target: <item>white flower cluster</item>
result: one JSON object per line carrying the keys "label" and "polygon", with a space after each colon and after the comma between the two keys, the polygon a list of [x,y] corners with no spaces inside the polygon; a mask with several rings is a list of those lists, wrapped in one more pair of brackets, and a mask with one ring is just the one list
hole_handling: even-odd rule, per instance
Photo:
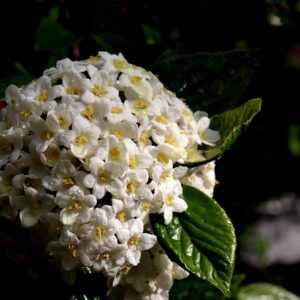
{"label": "white flower cluster", "polygon": [[48,242],[48,250],[54,258],[60,261],[65,270],[72,270],[80,266],[88,266],[94,271],[100,271],[110,278],[112,286],[120,285],[132,287],[128,291],[138,299],[166,299],[174,278],[183,278],[188,274],[170,260],[166,255],[156,248],[157,238],[152,232],[149,214],[162,213],[166,224],[170,223],[174,212],[180,213],[187,209],[187,204],[182,198],[182,183],[194,185],[211,196],[215,183],[214,163],[207,164],[190,176],[186,167],[174,167],[174,163],[184,163],[201,145],[212,146],[219,140],[219,133],[209,129],[209,119],[204,112],[193,113],[185,103],[164,87],[152,73],[128,63],[122,55],[112,55],[101,51],[97,56],[77,62],[66,59],[57,62],[56,68],[47,69],[42,77],[21,88],[12,85],[7,88],[5,100],[6,106],[0,110],[0,206],[2,215],[12,217],[19,216],[22,226],[28,228],[42,223],[47,230],[42,233]]}

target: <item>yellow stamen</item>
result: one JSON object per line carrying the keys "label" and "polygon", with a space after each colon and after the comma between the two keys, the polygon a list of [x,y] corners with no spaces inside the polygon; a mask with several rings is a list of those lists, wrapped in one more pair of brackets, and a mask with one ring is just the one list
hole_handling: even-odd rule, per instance
{"label": "yellow stamen", "polygon": [[90,121],[94,120],[95,116],[95,107],[91,105],[88,105],[85,109],[80,112],[80,114],[88,120]]}
{"label": "yellow stamen", "polygon": [[80,201],[76,200],[73,200],[67,207],[68,210],[71,211],[78,211],[78,212],[82,209],[82,205]]}
{"label": "yellow stamen", "polygon": [[145,144],[147,144],[149,140],[149,134],[145,133],[147,132],[142,132],[140,138],[141,142]]}
{"label": "yellow stamen", "polygon": [[161,182],[166,182],[169,177],[170,173],[169,175],[169,172],[165,171],[163,172],[162,173],[159,179]]}
{"label": "yellow stamen", "polygon": [[78,254],[78,250],[77,246],[73,244],[69,244],[68,246],[67,244],[67,248],[69,252],[73,257],[74,258],[76,258]]}
{"label": "yellow stamen", "polygon": [[144,100],[139,100],[132,106],[137,110],[144,110],[148,108],[149,106],[149,104]]}
{"label": "yellow stamen", "polygon": [[88,60],[89,60],[89,62],[93,64],[94,63],[96,63],[100,61],[101,59],[102,58],[98,55],[94,56],[90,56]]}
{"label": "yellow stamen", "polygon": [[199,130],[198,134],[201,139],[204,140],[206,139],[206,135],[205,132],[202,131],[201,133]]}
{"label": "yellow stamen", "polygon": [[22,118],[27,118],[32,115],[32,112],[28,111],[21,111],[20,114]]}
{"label": "yellow stamen", "polygon": [[39,95],[38,95],[34,98],[39,102],[43,103],[46,102],[49,98],[49,92],[46,90],[42,90]]}
{"label": "yellow stamen", "polygon": [[163,124],[167,124],[168,123],[168,119],[163,115],[159,115],[155,117],[155,120],[159,123]]}
{"label": "yellow stamen", "polygon": [[139,185],[139,183],[137,181],[133,180],[131,181],[127,184],[127,188],[126,189],[127,193],[131,193],[130,194],[135,192]]}
{"label": "yellow stamen", "polygon": [[106,171],[103,171],[98,173],[98,178],[101,184],[102,182],[103,184],[107,183],[111,180],[111,176],[110,172]]}
{"label": "yellow stamen", "polygon": [[121,69],[126,68],[128,67],[128,63],[122,59],[114,59],[113,58],[112,63],[116,68]]}
{"label": "yellow stamen", "polygon": [[136,235],[132,237],[128,240],[128,244],[129,248],[131,246],[136,246],[138,245],[140,241],[140,237]]}
{"label": "yellow stamen", "polygon": [[78,135],[74,140],[75,144],[79,145],[83,145],[88,143],[88,139],[86,135],[82,134],[80,135]]}
{"label": "yellow stamen", "polygon": [[107,252],[103,252],[100,256],[100,257],[102,260],[106,260],[106,261],[110,259],[110,254]]}
{"label": "yellow stamen", "polygon": [[172,206],[173,204],[173,197],[170,195],[168,195],[165,201],[167,206]]}
{"label": "yellow stamen", "polygon": [[46,140],[50,140],[53,136],[53,134],[50,130],[46,129],[47,130],[42,131],[40,135],[41,140],[46,141]]}
{"label": "yellow stamen", "polygon": [[71,95],[77,95],[81,93],[81,88],[78,86],[68,86],[67,91],[68,94]]}
{"label": "yellow stamen", "polygon": [[166,137],[165,138],[165,143],[172,145],[172,146],[177,147],[179,146],[178,142],[170,135]]}
{"label": "yellow stamen", "polygon": [[98,97],[100,97],[106,95],[108,93],[107,90],[106,90],[98,85],[96,84],[94,85],[93,86],[91,90],[94,95]]}
{"label": "yellow stamen", "polygon": [[67,123],[65,118],[61,113],[57,112],[56,115],[59,125],[61,128],[65,128],[67,127]]}
{"label": "yellow stamen", "polygon": [[51,167],[55,165],[58,160],[60,156],[60,151],[58,149],[50,147],[48,147],[43,153],[46,159],[46,165],[50,166]]}
{"label": "yellow stamen", "polygon": [[137,85],[141,84],[142,77],[138,76],[128,76],[128,77],[130,81],[133,85]]}
{"label": "yellow stamen", "polygon": [[121,114],[123,111],[123,109],[119,107],[115,106],[111,108],[111,113]]}
{"label": "yellow stamen", "polygon": [[120,140],[124,139],[124,133],[122,131],[118,130],[113,130],[110,132],[114,135]]}
{"label": "yellow stamen", "polygon": [[63,179],[63,184],[66,186],[72,186],[76,183],[75,182],[73,178],[70,177],[68,178]]}
{"label": "yellow stamen", "polygon": [[106,233],[106,229],[100,226],[99,226],[95,228],[95,236],[96,240],[100,243],[103,243],[104,242],[104,238]]}
{"label": "yellow stamen", "polygon": [[165,165],[168,164],[169,160],[169,158],[165,153],[161,152],[159,152],[157,156],[157,160],[161,163]]}
{"label": "yellow stamen", "polygon": [[15,98],[11,98],[11,102],[12,104],[16,104],[16,99]]}
{"label": "yellow stamen", "polygon": [[190,118],[192,115],[190,111],[186,109],[183,109],[183,115],[188,118]]}
{"label": "yellow stamen", "polygon": [[129,167],[132,168],[136,168],[137,166],[137,159],[136,155],[133,155],[129,156]]}
{"label": "yellow stamen", "polygon": [[119,148],[118,147],[114,147],[110,149],[109,154],[110,158],[113,160],[120,160],[120,155],[121,153]]}
{"label": "yellow stamen", "polygon": [[151,204],[149,201],[143,201],[140,206],[141,206],[141,208],[144,212],[148,212],[151,208],[152,205]]}
{"label": "yellow stamen", "polygon": [[126,213],[122,210],[120,211],[116,214],[116,218],[122,223],[126,222],[125,221]]}

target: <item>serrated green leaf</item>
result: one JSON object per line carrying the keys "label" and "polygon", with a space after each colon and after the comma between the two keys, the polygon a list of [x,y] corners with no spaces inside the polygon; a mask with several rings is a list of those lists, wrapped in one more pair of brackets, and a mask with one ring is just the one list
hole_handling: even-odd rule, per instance
{"label": "serrated green leaf", "polygon": [[267,283],[255,283],[243,287],[240,289],[237,295],[237,300],[299,300],[300,298],[294,294],[290,292],[279,286]]}
{"label": "serrated green leaf", "polygon": [[217,287],[224,295],[228,296],[230,292],[230,284],[234,268],[236,241],[233,225],[224,211],[215,200],[212,199],[202,192],[192,187],[183,185],[183,197],[188,204],[188,208],[185,212],[173,217],[172,223],[166,225],[160,220],[152,219],[152,225],[160,243],[164,250],[177,262],[195,275]]}
{"label": "serrated green leaf", "polygon": [[160,80],[171,90],[176,92],[177,96],[185,98],[192,110],[203,110],[211,114],[219,113],[232,108],[244,90],[248,85],[250,80],[261,60],[261,53],[257,50],[240,50],[238,51],[232,51],[216,53],[200,53],[189,55],[173,56],[166,59],[161,59],[152,66],[152,70],[159,75]]}
{"label": "serrated green leaf", "polygon": [[208,162],[216,159],[222,155],[225,151],[229,149],[239,136],[248,126],[257,113],[261,110],[261,99],[253,99],[248,101],[241,106],[235,109],[224,112],[224,113],[212,116],[211,119],[210,128],[216,130],[220,131],[221,138],[215,147],[207,147],[206,149],[200,150],[192,157],[187,160],[184,164],[190,167],[194,167]]}
{"label": "serrated green leaf", "polygon": [[20,87],[28,83],[32,80],[32,77],[24,75],[15,75],[17,76],[12,76],[1,78],[0,79],[0,98],[3,98],[5,95],[5,91],[7,87],[11,84],[15,84],[15,85]]}

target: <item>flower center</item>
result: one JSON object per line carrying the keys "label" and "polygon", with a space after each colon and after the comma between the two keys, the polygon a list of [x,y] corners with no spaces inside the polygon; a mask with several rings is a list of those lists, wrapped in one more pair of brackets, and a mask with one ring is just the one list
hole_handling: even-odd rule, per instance
{"label": "flower center", "polygon": [[84,145],[88,143],[88,139],[86,135],[82,134],[80,135],[79,135],[75,138],[74,142],[76,143],[74,144],[80,145]]}
{"label": "flower center", "polygon": [[68,244],[67,247],[67,248],[69,252],[73,258],[76,258],[78,254],[78,247],[76,245],[72,244]]}
{"label": "flower center", "polygon": [[67,123],[65,117],[60,113],[56,113],[56,115],[59,125],[61,128],[65,128],[67,127]]}
{"label": "flower center", "polygon": [[173,197],[170,195],[167,196],[165,201],[167,206],[172,206],[173,204]]}
{"label": "flower center", "polygon": [[70,177],[68,178],[63,179],[63,184],[66,186],[72,186],[76,183],[75,182],[73,178]]}
{"label": "flower center", "polygon": [[149,212],[149,209],[150,211],[152,205],[151,204],[149,201],[143,201],[140,206],[141,206],[141,209],[145,212]]}
{"label": "flower center", "polygon": [[163,115],[159,115],[155,117],[155,120],[159,123],[163,124],[167,124],[168,123],[168,119]]}
{"label": "flower center", "polygon": [[109,182],[111,180],[111,176],[110,172],[106,171],[103,171],[98,173],[98,178],[100,182],[104,184]]}
{"label": "flower center", "polygon": [[119,211],[116,215],[116,218],[122,223],[126,222],[125,221],[126,214],[124,210]]}
{"label": "flower center", "polygon": [[81,93],[81,88],[78,86],[69,86],[67,89],[67,93],[70,95],[77,95]]}
{"label": "flower center", "polygon": [[132,168],[136,168],[137,166],[137,159],[136,155],[130,155],[129,158],[129,167]]}
{"label": "flower center", "polygon": [[120,140],[124,139],[124,133],[122,131],[118,130],[113,130],[110,132],[114,135]]}
{"label": "flower center", "polygon": [[138,101],[134,104],[134,108],[137,110],[143,110],[147,109],[149,105],[148,104],[145,100],[140,100]]}
{"label": "flower center", "polygon": [[42,90],[39,95],[37,95],[35,99],[39,102],[42,103],[46,102],[49,98],[49,92],[46,90]]}
{"label": "flower center", "polygon": [[161,152],[159,152],[157,156],[157,160],[161,163],[165,165],[168,164],[169,160],[169,158],[165,153]]}
{"label": "flower center", "polygon": [[138,187],[139,185],[139,183],[135,180],[133,180],[128,183],[126,191],[131,194],[132,193],[134,193]]}
{"label": "flower center", "polygon": [[136,246],[138,245],[140,241],[140,237],[136,235],[132,237],[128,240],[128,245],[129,247]]}
{"label": "flower center", "polygon": [[116,160],[114,161],[120,160],[120,155],[121,153],[119,148],[118,147],[114,147],[110,149],[109,154],[109,155],[112,160]]}
{"label": "flower center", "polygon": [[124,110],[120,107],[115,106],[111,108],[111,113],[121,114],[123,111]]}
{"label": "flower center", "polygon": [[95,116],[95,107],[91,105],[88,105],[80,114],[88,120],[90,121],[94,120]]}
{"label": "flower center", "polygon": [[108,261],[110,259],[110,255],[109,252],[103,252],[100,256],[101,259],[104,260]]}
{"label": "flower center", "polygon": [[106,234],[106,230],[105,228],[101,226],[97,226],[96,228],[95,226],[95,237],[98,243],[103,244],[105,235]]}
{"label": "flower center", "polygon": [[23,119],[27,119],[28,117],[32,115],[32,112],[31,112],[27,110],[23,110],[25,111],[21,111],[20,114]]}
{"label": "flower center", "polygon": [[94,84],[91,90],[92,92],[95,96],[100,97],[106,95],[108,92],[103,88],[96,84]]}
{"label": "flower center", "polygon": [[82,208],[82,205],[80,201],[76,200],[72,201],[71,202],[68,206],[67,209],[70,211],[75,211],[79,212]]}
{"label": "flower center", "polygon": [[178,147],[179,145],[177,141],[170,135],[166,137],[165,140],[166,143],[171,145],[175,147]]}
{"label": "flower center", "polygon": [[40,135],[41,140],[46,141],[46,140],[50,140],[53,136],[53,134],[50,130],[46,129],[47,130],[42,131]]}
{"label": "flower center", "polygon": [[128,67],[128,63],[125,61],[121,59],[114,59],[113,58],[112,63],[116,68],[121,69]]}

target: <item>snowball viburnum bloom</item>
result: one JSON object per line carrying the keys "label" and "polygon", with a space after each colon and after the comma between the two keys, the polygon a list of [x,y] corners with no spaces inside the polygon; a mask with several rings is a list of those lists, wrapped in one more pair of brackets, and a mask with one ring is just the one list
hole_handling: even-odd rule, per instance
{"label": "snowball viburnum bloom", "polygon": [[112,284],[126,287],[125,299],[167,299],[169,290],[175,278],[184,278],[188,274],[170,260],[157,245],[157,238],[153,233],[150,214],[162,214],[165,224],[172,223],[173,213],[182,213],[189,207],[182,196],[183,190],[181,184],[192,185],[211,196],[215,185],[214,161],[202,166],[190,173],[186,167],[176,166],[185,162],[202,148],[214,146],[220,138],[220,133],[210,128],[210,120],[205,112],[192,112],[189,107],[172,92],[166,89],[156,76],[142,68],[131,64],[121,55],[100,52],[95,56],[78,62],[65,59],[57,62],[56,66],[44,71],[43,76],[21,88],[10,85],[0,106],[0,151],[0,215],[8,217],[19,217],[23,227],[49,228],[41,233],[48,243],[48,249],[54,260],[60,263],[64,269],[70,271],[84,265],[109,277]]}

